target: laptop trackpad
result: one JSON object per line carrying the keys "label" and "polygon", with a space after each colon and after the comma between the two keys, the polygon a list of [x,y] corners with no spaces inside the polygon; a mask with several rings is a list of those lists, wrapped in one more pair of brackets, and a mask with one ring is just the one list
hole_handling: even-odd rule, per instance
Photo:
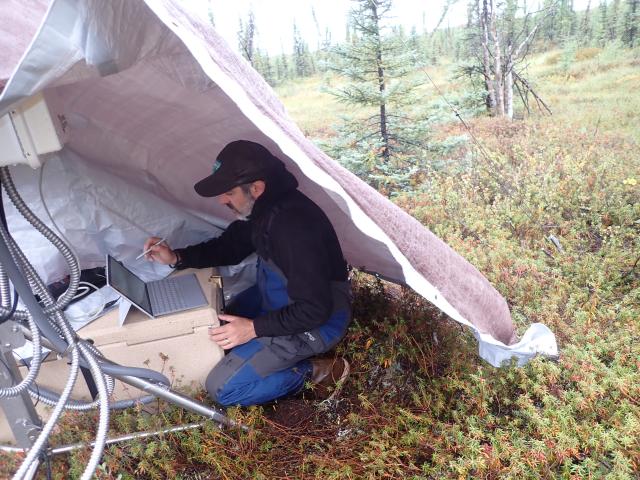
{"label": "laptop trackpad", "polygon": [[158,316],[200,307],[208,305],[208,304],[201,287],[195,274],[192,273],[185,275],[170,277],[160,280],[147,283],[147,286],[151,303],[153,315]]}

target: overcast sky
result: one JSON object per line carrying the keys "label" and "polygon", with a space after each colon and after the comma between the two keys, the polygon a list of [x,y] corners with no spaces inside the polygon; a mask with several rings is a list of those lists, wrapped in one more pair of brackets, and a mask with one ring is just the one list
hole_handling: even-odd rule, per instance
{"label": "overcast sky", "polygon": [[[291,53],[294,20],[311,49],[315,49],[319,39],[318,25],[323,36],[326,29],[330,30],[333,44],[344,39],[348,12],[353,3],[351,0],[185,0],[201,13],[206,15],[211,8],[217,30],[230,44],[232,48],[237,49],[237,36],[240,18],[246,21],[249,10],[253,9],[258,33],[258,46],[272,55],[281,53],[283,49],[287,53]],[[409,31],[414,25],[420,33],[425,27],[429,32],[435,27],[442,13],[445,0],[394,0],[392,14],[396,24],[402,24]],[[467,0],[459,0],[451,7],[443,25],[457,26],[465,23]],[[575,9],[585,9],[588,0],[574,0]],[[317,19],[318,27],[313,20],[312,9]],[[535,5],[537,0],[528,0],[529,5]]]}

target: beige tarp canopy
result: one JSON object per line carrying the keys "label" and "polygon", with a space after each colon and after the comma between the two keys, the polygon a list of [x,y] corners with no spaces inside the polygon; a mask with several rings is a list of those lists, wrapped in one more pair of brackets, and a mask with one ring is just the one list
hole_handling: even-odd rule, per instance
{"label": "beige tarp canopy", "polygon": [[[522,362],[537,353],[555,354],[555,338],[547,328],[537,323],[518,342],[506,301],[471,264],[461,257],[424,226],[315,147],[293,123],[272,90],[250,66],[227,46],[205,20],[177,0],[57,0],[51,1],[0,0],[0,85],[6,84],[0,100],[0,116],[13,104],[42,91],[55,120],[64,132],[64,148],[47,159],[45,175],[26,166],[11,167],[19,187],[32,202],[34,210],[39,211],[38,182],[41,175],[54,218],[76,248],[84,265],[97,265],[108,250],[138,250],[146,234],[164,229],[174,248],[219,232],[231,219],[227,210],[193,192],[192,184],[210,171],[212,161],[227,142],[241,138],[260,142],[281,158],[300,183],[300,189],[325,210],[335,227],[348,262],[414,289],[453,319],[471,328],[479,343],[481,356],[495,365],[516,354]],[[32,235],[8,210],[10,226],[44,276],[54,278],[62,267],[61,261],[52,260],[41,245],[28,241]]]}

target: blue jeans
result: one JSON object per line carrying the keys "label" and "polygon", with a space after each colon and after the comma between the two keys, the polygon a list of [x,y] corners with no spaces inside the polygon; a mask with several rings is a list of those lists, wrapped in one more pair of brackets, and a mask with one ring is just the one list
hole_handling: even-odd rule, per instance
{"label": "blue jeans", "polygon": [[[255,338],[244,344],[234,347],[210,372],[206,381],[206,389],[213,400],[224,406],[238,405],[248,406],[267,402],[301,390],[306,380],[311,377],[312,367],[309,358],[327,351],[334,347],[345,334],[351,318],[348,294],[335,303],[337,307],[326,323],[310,331],[291,335]],[[258,284],[238,295],[229,309],[229,313],[249,318],[253,318],[270,310],[281,308],[290,302],[286,294],[286,282],[278,271],[264,261],[258,261]]]}

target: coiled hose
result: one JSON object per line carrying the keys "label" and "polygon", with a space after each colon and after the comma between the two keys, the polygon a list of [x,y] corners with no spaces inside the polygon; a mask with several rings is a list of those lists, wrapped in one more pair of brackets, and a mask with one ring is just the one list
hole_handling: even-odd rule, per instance
{"label": "coiled hose", "polygon": [[70,268],[70,276],[69,285],[67,289],[60,297],[57,301],[45,308],[45,314],[49,314],[57,310],[63,310],[75,296],[79,284],[81,272],[75,256],[70,248],[29,209],[18,193],[11,177],[8,166],[0,169],[0,180],[5,188],[10,200],[25,219],[60,251]]}
{"label": "coiled hose", "polygon": [[[19,384],[8,387],[0,388],[0,398],[5,398],[18,396],[33,384],[39,372],[42,360],[41,341],[41,336],[38,328],[31,315],[25,312],[29,330],[32,337],[33,351],[31,364],[27,374]],[[6,243],[6,232],[3,225],[0,222],[0,234]],[[8,292],[8,279],[4,265],[1,269],[3,274],[0,277],[4,276],[7,282],[6,289]]]}
{"label": "coiled hose", "polygon": [[[170,382],[162,374],[146,369],[123,367],[101,361],[102,357],[96,349],[83,342],[76,342],[76,336],[62,311],[75,295],[79,283],[80,269],[74,254],[60,238],[37,218],[24,202],[16,190],[7,167],[1,167],[0,172],[0,179],[10,199],[20,213],[61,252],[70,268],[70,283],[66,292],[56,301],[49,292],[44,283],[4,226],[0,226],[0,233],[11,256],[33,290],[39,294],[45,306],[42,313],[51,317],[53,322],[41,320],[44,316],[34,319],[25,311],[10,312],[14,318],[28,321],[34,347],[34,361],[27,377],[18,385],[1,391],[7,396],[21,393],[33,383],[41,363],[40,333],[38,327],[43,331],[59,352],[64,352],[71,355],[71,366],[67,383],[59,396],[49,419],[31,448],[27,456],[13,478],[21,480],[41,454],[49,435],[67,404],[76,381],[80,364],[88,366],[98,389],[99,423],[93,451],[81,478],[88,480],[92,477],[99,462],[106,440],[109,415],[109,401],[108,396],[113,387],[113,379],[107,380],[105,374],[115,373],[146,378],[168,386]],[[0,315],[8,313],[6,306],[10,300],[6,278],[6,274],[0,273],[0,299],[2,303]],[[79,405],[73,401],[73,407],[95,406],[96,402]],[[32,308],[41,308],[33,298]],[[54,403],[48,394],[50,403]]]}

